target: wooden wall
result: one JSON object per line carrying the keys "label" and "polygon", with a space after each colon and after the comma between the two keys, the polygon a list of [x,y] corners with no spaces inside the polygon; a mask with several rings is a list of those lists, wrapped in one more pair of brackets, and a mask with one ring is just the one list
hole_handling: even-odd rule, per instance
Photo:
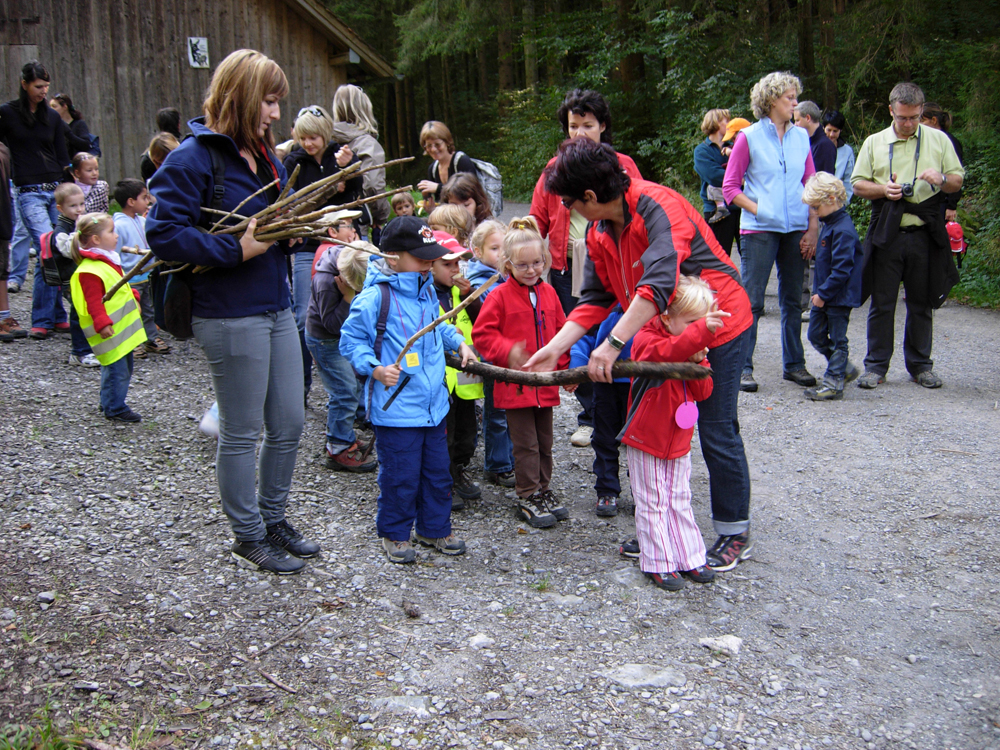
{"label": "wooden wall", "polygon": [[[330,55],[344,52],[282,0],[64,0],[0,0],[0,101],[17,97],[21,64],[34,55],[47,67],[51,77],[50,95],[68,93],[94,133],[102,138],[102,178],[113,184],[124,176],[139,177],[139,160],[155,130],[155,113],[164,106],[178,107],[184,121],[201,115],[201,105],[214,67],[233,49],[256,48],[279,63],[289,80],[290,94],[282,103],[282,118],[275,134],[277,142],[289,137],[293,117],[303,105],[319,104],[329,109],[336,86],[347,82],[346,67],[330,65]],[[196,69],[188,66],[187,37],[208,37],[211,69]]]}

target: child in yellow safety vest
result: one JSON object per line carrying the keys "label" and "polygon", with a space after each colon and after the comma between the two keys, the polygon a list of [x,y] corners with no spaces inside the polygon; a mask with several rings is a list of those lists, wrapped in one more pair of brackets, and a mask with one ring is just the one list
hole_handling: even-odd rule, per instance
{"label": "child in yellow safety vest", "polygon": [[[452,510],[463,510],[465,500],[479,499],[482,490],[470,479],[468,466],[475,452],[478,432],[475,402],[484,397],[482,378],[446,367],[446,380],[451,399],[447,420],[447,437],[450,465],[453,481]],[[472,255],[451,235],[441,231],[434,231],[433,235],[438,244],[448,249],[449,253],[433,262],[431,271],[442,314],[451,310],[473,291],[472,285],[460,272],[459,259]],[[451,321],[463,335],[467,344],[472,345],[471,335],[473,324],[481,307],[481,301],[477,298]]]}
{"label": "child in yellow safety vest", "polygon": [[142,418],[125,403],[133,368],[133,350],[147,340],[138,303],[138,294],[126,284],[119,287],[107,302],[103,298],[123,276],[120,256],[116,249],[118,239],[113,218],[105,213],[88,213],[78,218],[71,244],[73,259],[79,264],[70,281],[72,303],[79,317],[81,327],[101,367],[100,408],[108,420],[130,423],[140,422]]}

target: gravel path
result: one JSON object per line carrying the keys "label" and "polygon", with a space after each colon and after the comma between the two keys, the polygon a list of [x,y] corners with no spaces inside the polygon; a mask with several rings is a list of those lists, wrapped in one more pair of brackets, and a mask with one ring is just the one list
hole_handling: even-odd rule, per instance
{"label": "gravel path", "polygon": [[[813,405],[780,376],[777,307],[769,295],[758,348],[759,394],[741,394],[740,415],[752,471],[754,556],[713,584],[669,594],[647,584],[635,564],[617,556],[617,543],[635,531],[630,513],[605,522],[594,517],[590,451],[569,446],[576,411],[568,398],[557,411],[555,484],[573,516],[551,530],[532,530],[517,521],[508,498],[486,485],[482,500],[455,516],[456,531],[468,541],[468,554],[458,560],[423,551],[416,566],[391,566],[375,545],[375,477],[334,474],[322,467],[323,399],[314,387],[294,482],[289,518],[321,543],[325,553],[299,576],[285,579],[238,570],[228,557],[229,531],[215,492],[214,441],[196,431],[197,420],[213,399],[203,357],[193,342],[137,363],[129,401],[145,418],[141,426],[112,426],[96,412],[99,371],[67,366],[68,337],[0,345],[0,436],[5,447],[0,482],[0,720],[28,721],[45,711],[66,731],[86,732],[116,747],[348,748],[352,747],[810,748],[1000,748],[1000,631],[996,453],[1000,391],[1000,315],[949,305],[937,313],[936,368],[946,387],[930,392],[907,381],[899,356],[885,385],[873,392],[850,388],[844,402]],[[695,441],[693,484],[696,514],[710,543],[707,478]],[[864,344],[864,310],[851,325],[852,352],[860,360]],[[16,317],[27,323],[30,297],[26,292],[11,296]],[[403,612],[403,600],[420,609],[416,619]],[[821,361],[810,350],[809,367],[820,373]]]}

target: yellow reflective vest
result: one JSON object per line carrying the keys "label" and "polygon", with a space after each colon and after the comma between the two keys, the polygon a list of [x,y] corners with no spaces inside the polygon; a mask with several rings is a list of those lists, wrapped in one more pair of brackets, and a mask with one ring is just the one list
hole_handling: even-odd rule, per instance
{"label": "yellow reflective vest", "polygon": [[93,274],[101,279],[106,291],[122,278],[122,274],[106,262],[84,258],[72,276],[70,283],[72,301],[79,317],[82,330],[98,361],[103,365],[110,365],[132,352],[135,348],[147,340],[138,306],[130,286],[126,284],[119,288],[111,299],[104,303],[106,311],[111,320],[114,334],[106,339],[102,338],[94,327],[94,319],[89,315],[79,276],[83,273]]}
{"label": "yellow reflective vest", "polygon": [[[454,393],[463,400],[476,400],[484,397],[483,382],[481,377],[462,372],[450,367],[446,367],[446,382],[450,393]],[[473,324],[464,308],[452,321],[463,335],[467,344],[472,347],[472,332]],[[453,304],[453,310],[460,302],[459,289],[454,285],[451,289]],[[440,314],[447,312],[442,308]]]}

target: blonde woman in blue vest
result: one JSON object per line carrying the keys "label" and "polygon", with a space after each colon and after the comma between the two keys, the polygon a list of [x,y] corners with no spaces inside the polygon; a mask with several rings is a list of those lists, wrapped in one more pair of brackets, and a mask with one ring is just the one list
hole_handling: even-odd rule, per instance
{"label": "blonde woman in blue vest", "polygon": [[741,277],[751,304],[753,320],[739,388],[746,392],[757,392],[758,386],[753,375],[753,355],[756,343],[758,320],[764,309],[764,295],[772,267],[777,266],[784,379],[806,387],[815,386],[816,380],[806,369],[801,334],[801,298],[806,262],[814,256],[819,220],[801,200],[804,184],[815,171],[807,131],[792,124],[793,112],[802,89],[799,79],[790,73],[776,72],[765,76],[752,87],[750,100],[757,122],[741,131],[736,137],[723,180],[724,200],[741,208],[740,233]]}
{"label": "blonde woman in blue vest", "polygon": [[80,320],[80,326],[101,366],[100,408],[108,420],[130,423],[140,422],[142,418],[125,403],[133,370],[133,350],[147,341],[138,304],[138,293],[125,284],[106,302],[102,298],[123,276],[120,254],[116,251],[118,240],[113,218],[105,213],[88,213],[77,219],[77,228],[71,240],[72,255],[78,266],[70,281],[72,302]]}

